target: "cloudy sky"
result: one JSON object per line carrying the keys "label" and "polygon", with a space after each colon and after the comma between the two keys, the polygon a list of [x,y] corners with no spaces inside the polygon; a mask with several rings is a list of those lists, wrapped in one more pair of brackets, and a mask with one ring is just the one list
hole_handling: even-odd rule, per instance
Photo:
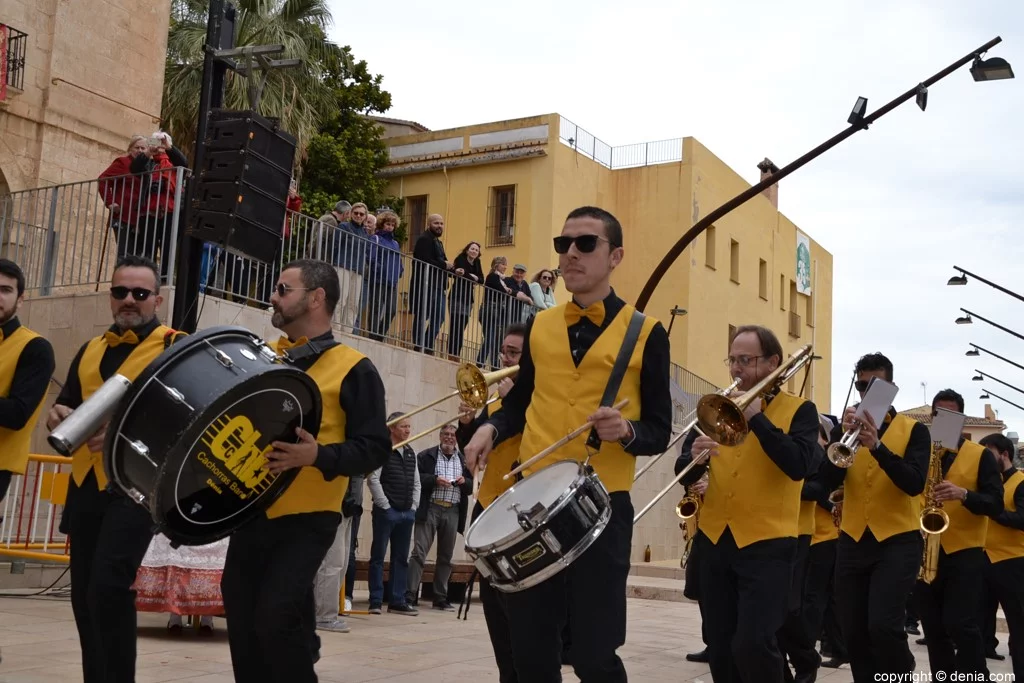
{"label": "cloudy sky", "polygon": [[[435,3],[393,0],[372,11],[342,0],[332,0],[335,23],[331,37],[367,61],[394,98],[389,116],[416,120],[433,130],[557,111],[613,146],[683,136],[696,137],[751,182],[757,182],[756,162],[767,156],[782,166],[841,130],[857,96],[867,96],[870,112],[1000,34],[1004,42],[988,53],[1011,61],[1016,80],[974,84],[966,67],[932,87],[926,114],[908,102],[781,183],[779,208],[834,255],[833,412],[843,407],[853,363],[861,353],[880,350],[895,363],[899,410],[921,404],[939,389],[951,386],[966,396],[968,415],[983,414],[982,387],[1024,406],[1024,395],[991,380],[971,382],[975,368],[1024,389],[1024,372],[991,356],[964,357],[970,341],[1024,365],[1024,342],[977,320],[970,326],[954,325],[960,306],[1024,334],[1024,303],[977,282],[956,289],[945,285],[954,264],[1023,293],[1019,266],[1024,259],[1024,133],[1024,4],[1017,0],[861,0],[693,1],[519,0],[509,5],[452,0]],[[993,397],[990,402],[1010,428],[1024,435],[1024,411]]]}

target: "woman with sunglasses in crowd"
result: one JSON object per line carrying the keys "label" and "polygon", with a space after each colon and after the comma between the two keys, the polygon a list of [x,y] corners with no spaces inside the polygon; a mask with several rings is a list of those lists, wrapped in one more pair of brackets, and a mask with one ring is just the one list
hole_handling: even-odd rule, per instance
{"label": "woman with sunglasses in crowd", "polygon": [[542,310],[554,307],[556,304],[554,293],[554,287],[556,279],[553,271],[549,269],[544,269],[535,274],[530,285],[531,296],[536,307]]}

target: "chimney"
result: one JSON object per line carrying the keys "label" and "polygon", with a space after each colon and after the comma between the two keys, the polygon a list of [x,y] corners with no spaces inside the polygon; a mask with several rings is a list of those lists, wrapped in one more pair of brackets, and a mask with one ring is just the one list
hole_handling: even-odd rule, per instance
{"label": "chimney", "polygon": [[[761,172],[760,180],[762,181],[771,175],[778,172],[779,168],[767,157],[756,166]],[[774,184],[763,190],[763,193],[768,199],[776,210],[778,209],[778,185]]]}
{"label": "chimney", "polygon": [[994,422],[998,419],[990,404],[986,403],[984,407],[984,416],[987,422]]}

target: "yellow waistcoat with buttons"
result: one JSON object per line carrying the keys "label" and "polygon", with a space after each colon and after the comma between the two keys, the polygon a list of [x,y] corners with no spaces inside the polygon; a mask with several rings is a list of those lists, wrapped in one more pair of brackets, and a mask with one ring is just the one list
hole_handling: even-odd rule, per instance
{"label": "yellow waistcoat with buttons", "polygon": [[817,506],[816,501],[801,500],[800,507],[798,529],[799,536],[806,536],[813,535],[815,526],[815,521],[814,510]]}
{"label": "yellow waistcoat with buttons", "polygon": [[[634,308],[627,303],[599,336],[577,367],[572,358],[563,304],[537,313],[531,328],[529,344],[536,370],[534,386],[519,454],[523,463],[583,424],[599,406],[611,372],[627,331]],[[589,462],[609,492],[629,491],[632,486],[636,460],[617,442],[603,442],[598,453]],[[644,348],[651,331],[657,323],[655,319],[646,317],[614,402],[628,399],[629,403],[620,411],[626,420],[638,420],[641,413],[640,378]],[[586,440],[590,432],[585,433],[524,472],[524,477],[557,461],[566,460],[584,461],[587,457]]]}
{"label": "yellow waistcoat with buttons", "polygon": [[[522,439],[520,434],[501,443],[491,451],[487,458],[487,465],[484,471],[477,495],[477,499],[483,508],[487,508],[495,499],[510,488],[516,481],[514,477],[506,480],[503,476],[511,470],[519,455]],[[488,414],[492,415],[500,410],[502,402],[499,397],[489,408]]]}
{"label": "yellow waistcoat with buttons", "polygon": [[[991,562],[995,563],[1010,559],[1024,557],[1024,531],[1012,528],[999,523],[991,519],[988,523],[985,545],[986,552]],[[1024,472],[1016,471],[1004,482],[1004,511],[1009,512],[1016,512],[1014,494],[1018,486],[1024,482]]]}
{"label": "yellow waistcoat with buttons", "polygon": [[[941,547],[948,554],[969,548],[980,548],[985,546],[989,517],[982,515],[975,515],[966,508],[961,501],[944,501],[942,506],[950,518],[949,527],[941,535]],[[978,467],[986,448],[971,441],[965,441],[959,450],[945,479],[970,491],[976,491]]]}
{"label": "yellow waistcoat with buttons", "polygon": [[[24,474],[27,466],[31,437],[45,402],[45,393],[23,427],[17,430],[0,427],[0,469],[18,474]],[[22,352],[29,342],[41,335],[21,325],[11,335],[0,340],[0,397],[9,397],[16,369]]]}
{"label": "yellow waistcoat with buttons", "polygon": [[[365,355],[345,345],[337,345],[321,354],[306,372],[318,386],[322,398],[323,414],[316,442],[322,445],[343,443],[345,439],[346,415],[340,406],[340,389],[345,376]],[[298,475],[285,491],[266,511],[266,516],[271,519],[293,514],[328,511],[340,513],[342,504],[350,478],[342,475],[327,481],[321,471],[314,466],[301,467]]]}
{"label": "yellow waistcoat with buttons", "polygon": [[[797,537],[799,533],[800,497],[803,481],[790,479],[763,450],[752,430],[738,447],[720,446],[713,465],[709,470],[709,483],[699,521],[699,529],[716,545],[728,526],[738,547],[742,548],[755,542],[777,538]],[[764,410],[764,416],[774,425],[788,434],[793,417],[805,400],[786,392],[779,392]]]}
{"label": "yellow waistcoat with buttons", "polygon": [[[115,372],[133,382],[166,348],[166,336],[174,332],[170,327],[159,325],[137,345]],[[103,335],[89,341],[79,361],[78,373],[83,403],[105,383],[100,373],[100,365],[104,355],[109,346]],[[108,483],[108,477],[104,469],[102,452],[91,452],[84,444],[72,454],[72,477],[77,486],[81,486],[90,472],[94,470],[97,484],[100,490],[105,489]]]}
{"label": "yellow waistcoat with buttons", "polygon": [[[846,471],[844,482],[844,498],[841,530],[858,542],[866,529],[870,529],[875,538],[880,541],[901,533],[918,530],[920,505],[917,497],[908,495],[896,486],[867,449],[860,446],[855,455],[854,464]],[[898,414],[893,417],[880,440],[891,452],[900,457],[904,456],[913,428],[917,422],[905,416]]]}
{"label": "yellow waistcoat with buttons", "polygon": [[811,546],[819,543],[838,539],[839,531],[833,520],[832,513],[815,503],[814,508],[814,529],[811,541]]}

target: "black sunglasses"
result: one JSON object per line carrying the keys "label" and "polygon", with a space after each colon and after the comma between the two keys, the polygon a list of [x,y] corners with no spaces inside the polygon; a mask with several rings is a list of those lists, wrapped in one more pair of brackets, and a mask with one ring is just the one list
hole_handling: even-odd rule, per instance
{"label": "black sunglasses", "polygon": [[308,291],[310,288],[298,287],[290,287],[283,283],[278,283],[275,288],[277,293],[279,297],[283,298],[287,296],[290,291]]}
{"label": "black sunglasses", "polygon": [[586,234],[575,236],[560,236],[553,238],[554,248],[557,254],[566,254],[571,246],[575,243],[578,250],[582,253],[590,253],[594,251],[599,241],[609,241],[607,238],[592,234]]}
{"label": "black sunglasses", "polygon": [[856,380],[854,384],[855,389],[859,392],[864,392],[867,388],[869,382],[866,380]]}
{"label": "black sunglasses", "polygon": [[148,289],[139,287],[134,288],[130,288],[122,286],[114,286],[110,288],[110,295],[116,300],[120,301],[126,299],[129,293],[135,301],[142,302],[148,299],[154,292]]}

